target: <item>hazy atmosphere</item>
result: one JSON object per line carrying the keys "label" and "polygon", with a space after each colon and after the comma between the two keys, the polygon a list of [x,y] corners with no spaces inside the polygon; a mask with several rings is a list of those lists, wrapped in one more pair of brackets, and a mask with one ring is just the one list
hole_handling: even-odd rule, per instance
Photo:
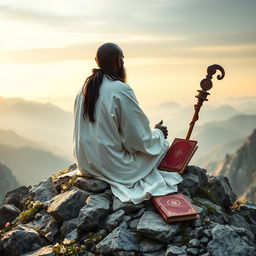
{"label": "hazy atmosphere", "polygon": [[129,0],[75,0],[36,1],[28,0],[2,0],[0,7],[0,162],[9,168],[20,184],[27,184],[35,183],[59,169],[63,169],[74,162],[72,151],[73,113],[73,104],[77,92],[96,65],[94,59],[97,48],[103,43],[114,42],[123,49],[125,65],[128,79],[127,83],[133,88],[141,106],[148,116],[152,125],[163,119],[169,130],[169,139],[170,143],[175,137],[184,137],[191,119],[200,81],[205,77],[207,67],[212,64],[219,64],[225,68],[226,75],[222,82],[213,77],[213,87],[210,92],[209,102],[205,102],[192,137],[199,141],[199,148],[192,162],[213,172],[220,172],[221,164],[227,154],[234,154],[243,144],[256,127],[256,35],[255,31],[256,23],[256,1],[252,0],[241,1],[237,0],[214,1],[184,0],[145,0],[139,1]]}
{"label": "hazy atmosphere", "polygon": [[171,101],[176,101],[182,104],[191,103],[199,82],[205,75],[205,70],[208,65],[216,63],[221,65],[225,68],[227,75],[222,83],[216,83],[216,87],[212,90],[211,101],[223,100],[228,97],[247,96],[256,96],[255,79],[256,39],[255,29],[256,25],[255,14],[256,4],[254,0],[241,1],[237,0],[214,1],[159,0],[155,1],[149,0],[140,1],[130,0],[119,1],[81,0],[73,1],[65,0],[53,1],[47,0],[40,2],[25,0],[21,1],[7,0],[0,2],[0,20],[1,36],[0,45],[1,97],[18,97],[56,104],[67,110],[72,111],[73,102],[76,92],[82,85],[86,77],[91,73],[91,69],[96,66],[94,60],[96,49],[103,43],[111,41],[120,45],[124,52],[128,78],[128,82],[136,92],[138,98],[143,106]]}

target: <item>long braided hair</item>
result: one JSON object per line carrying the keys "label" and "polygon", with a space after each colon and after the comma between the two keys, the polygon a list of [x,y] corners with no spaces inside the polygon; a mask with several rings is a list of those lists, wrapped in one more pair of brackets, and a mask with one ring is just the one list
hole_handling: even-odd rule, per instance
{"label": "long braided hair", "polygon": [[102,68],[98,69],[93,68],[95,69],[92,69],[92,75],[86,78],[83,88],[83,93],[85,98],[84,103],[84,109],[83,118],[85,119],[86,116],[88,116],[90,122],[95,122],[94,112],[97,99],[98,99],[99,95],[100,86],[101,86],[104,74],[106,75],[108,79],[113,80],[123,80],[115,74],[115,75],[111,72],[104,71]]}

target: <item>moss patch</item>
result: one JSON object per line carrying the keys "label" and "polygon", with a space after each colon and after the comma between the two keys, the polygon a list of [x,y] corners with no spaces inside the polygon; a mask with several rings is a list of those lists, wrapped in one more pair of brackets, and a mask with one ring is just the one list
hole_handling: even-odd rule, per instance
{"label": "moss patch", "polygon": [[213,202],[214,203],[219,205],[219,203],[213,192],[209,186],[202,186],[204,187],[199,187],[199,189],[197,193],[198,196],[205,198]]}

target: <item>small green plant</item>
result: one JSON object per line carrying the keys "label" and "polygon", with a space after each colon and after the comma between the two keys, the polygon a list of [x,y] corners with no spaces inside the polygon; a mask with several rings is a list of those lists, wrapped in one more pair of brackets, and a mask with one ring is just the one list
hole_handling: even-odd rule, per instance
{"label": "small green plant", "polygon": [[37,201],[29,201],[31,202],[27,203],[27,209],[21,212],[17,218],[17,220],[16,225],[20,224],[24,224],[28,222],[33,219],[36,214],[41,210],[42,210],[44,206],[43,202]]}
{"label": "small green plant", "polygon": [[88,238],[92,246],[96,244],[102,240],[103,239],[103,235],[102,234],[90,232],[88,235]]}
{"label": "small green plant", "polygon": [[7,222],[4,229],[0,230],[0,237],[2,237],[5,233],[9,231],[15,227],[20,224],[24,224],[28,222],[33,219],[36,214],[42,209],[43,209],[44,205],[42,202],[38,201],[33,201],[30,199],[28,199],[25,203],[27,209],[21,212],[17,218],[12,222]]}
{"label": "small green plant", "polygon": [[53,248],[53,252],[55,256],[63,256],[61,255],[70,256],[77,256],[81,253],[86,251],[86,246],[80,244],[74,240],[72,240],[64,239],[62,243],[56,243]]}
{"label": "small green plant", "polygon": [[196,200],[193,200],[193,204],[199,206],[199,207],[202,206],[206,207],[209,214],[214,215],[216,214],[216,209],[210,205],[206,203],[202,203]]}
{"label": "small green plant", "polygon": [[218,201],[214,195],[210,187],[209,186],[205,186],[203,187],[199,187],[198,196],[200,196],[206,198],[216,204],[219,204]]}
{"label": "small green plant", "polygon": [[4,234],[12,229],[15,225],[15,224],[8,222],[6,222],[5,227],[1,230],[0,231],[0,239],[3,235],[4,237]]}
{"label": "small green plant", "polygon": [[70,189],[74,184],[78,176],[77,175],[73,175],[75,176],[70,177],[70,179],[66,182],[62,184],[61,185],[61,191],[64,192]]}
{"label": "small green plant", "polygon": [[180,239],[179,244],[184,245],[188,245],[189,240],[189,236],[185,234],[183,236],[182,234],[181,241]]}

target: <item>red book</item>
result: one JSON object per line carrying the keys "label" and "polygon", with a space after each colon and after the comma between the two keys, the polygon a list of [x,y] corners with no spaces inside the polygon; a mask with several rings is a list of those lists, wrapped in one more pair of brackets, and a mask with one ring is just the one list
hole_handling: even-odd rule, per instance
{"label": "red book", "polygon": [[182,193],[175,193],[170,195],[162,196],[156,196],[151,198],[152,201],[157,210],[158,210],[164,219],[169,223],[186,220],[191,220],[199,218],[199,212],[186,198]]}
{"label": "red book", "polygon": [[198,147],[197,145],[196,147],[197,141],[185,139],[177,138],[175,138],[162,161],[158,167],[158,169],[166,171],[173,171],[182,174],[187,166],[190,160],[194,154]]}

